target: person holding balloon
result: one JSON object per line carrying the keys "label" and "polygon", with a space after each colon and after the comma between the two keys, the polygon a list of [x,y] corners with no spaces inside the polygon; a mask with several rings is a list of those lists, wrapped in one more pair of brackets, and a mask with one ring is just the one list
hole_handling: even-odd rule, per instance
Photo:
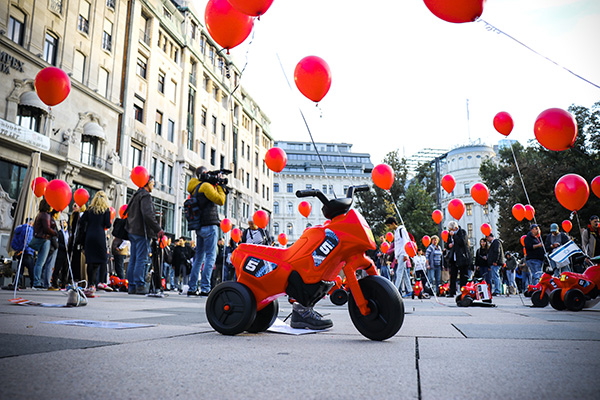
{"label": "person holding balloon", "polygon": [[599,217],[596,215],[592,215],[589,220],[588,226],[582,230],[582,244],[583,250],[590,258],[600,256],[600,246],[599,239],[600,235],[599,222]]}
{"label": "person holding balloon", "polygon": [[[551,254],[553,252],[560,246],[567,243],[569,239],[567,235],[559,230],[558,224],[554,223],[550,225],[550,233],[546,236],[545,241],[545,246]],[[556,276],[560,276],[562,272],[568,271],[569,260],[567,260],[561,263],[556,262],[549,257],[550,264]]]}
{"label": "person holding balloon", "polygon": [[542,274],[542,268],[545,257],[544,243],[540,239],[541,232],[538,224],[532,224],[529,231],[524,239],[524,245],[526,252],[526,263],[532,278],[532,283],[536,284],[539,280]]}
{"label": "person holding balloon", "polygon": [[104,191],[98,191],[94,197],[87,211],[81,217],[82,226],[86,226],[84,245],[84,252],[86,259],[88,283],[88,287],[92,292],[97,285],[101,288],[104,288],[104,284],[105,276],[99,276],[100,265],[104,265],[104,272],[106,272],[107,255],[106,230],[111,227],[111,219],[110,208],[107,196]]}
{"label": "person holding balloon", "polygon": [[448,256],[450,268],[450,280],[449,297],[454,297],[456,293],[457,275],[459,280],[460,288],[466,285],[468,278],[468,269],[470,262],[470,254],[467,235],[465,230],[460,227],[456,221],[450,221],[448,224],[448,244],[449,252]]}
{"label": "person holding balloon", "polygon": [[33,281],[33,289],[43,289],[44,287],[42,279],[42,268],[47,260],[50,249],[50,239],[55,236],[57,236],[57,232],[53,229],[51,224],[52,218],[50,214],[52,209],[46,200],[42,199],[38,208],[39,212],[35,219],[33,226],[33,238],[29,244],[30,247],[38,252],[36,262],[34,266]]}

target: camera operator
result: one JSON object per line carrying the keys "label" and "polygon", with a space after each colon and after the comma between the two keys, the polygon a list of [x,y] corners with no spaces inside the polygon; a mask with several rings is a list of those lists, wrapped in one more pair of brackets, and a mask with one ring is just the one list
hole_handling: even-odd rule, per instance
{"label": "camera operator", "polygon": [[[218,231],[220,223],[217,207],[224,205],[226,196],[226,189],[227,179],[222,176],[224,172],[208,172],[205,167],[197,167],[196,172],[197,178],[192,178],[188,185],[187,190],[191,195],[195,195],[201,208],[200,227],[196,232],[196,249],[192,269],[190,274],[188,296],[208,296],[211,289],[211,275],[216,258],[217,248]],[[200,284],[200,288],[198,288],[198,280],[203,262],[202,274]]]}

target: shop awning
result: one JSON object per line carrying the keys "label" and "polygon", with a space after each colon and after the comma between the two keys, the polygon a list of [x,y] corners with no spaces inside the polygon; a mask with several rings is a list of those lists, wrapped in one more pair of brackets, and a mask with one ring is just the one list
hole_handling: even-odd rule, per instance
{"label": "shop awning", "polygon": [[96,137],[100,139],[105,140],[105,134],[104,130],[98,123],[94,122],[89,122],[84,125],[83,133],[84,135]]}
{"label": "shop awning", "polygon": [[20,98],[19,104],[23,106],[34,107],[43,110],[46,114],[48,111],[48,106],[43,103],[35,91],[30,91],[22,94]]}

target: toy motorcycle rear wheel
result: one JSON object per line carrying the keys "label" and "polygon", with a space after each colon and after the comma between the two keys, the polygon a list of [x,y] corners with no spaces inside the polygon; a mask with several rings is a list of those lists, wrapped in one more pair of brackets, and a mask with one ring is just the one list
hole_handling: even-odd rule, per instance
{"label": "toy motorcycle rear wheel", "polygon": [[565,294],[564,303],[567,309],[571,311],[581,311],[585,305],[586,299],[584,293],[577,289],[569,289]]}
{"label": "toy motorcycle rear wheel", "polygon": [[372,340],[382,341],[394,336],[402,326],[404,318],[404,306],[401,298],[395,286],[387,279],[380,276],[372,275],[359,280],[359,285],[364,297],[368,302],[368,306],[371,311],[369,315],[362,315],[354,299],[354,296],[350,293],[348,304],[349,313],[353,323],[359,332],[364,336]]}
{"label": "toy motorcycle rear wheel", "polygon": [[223,282],[211,291],[206,303],[206,312],[207,318],[211,326],[217,331],[225,335],[235,335],[247,330],[254,321],[256,314],[256,301],[254,296],[250,289],[241,283],[235,282]]}
{"label": "toy motorcycle rear wheel", "polygon": [[336,289],[330,296],[330,301],[335,305],[341,306],[347,303],[348,299],[348,294],[345,290],[341,289]]}
{"label": "toy motorcycle rear wheel", "polygon": [[469,307],[473,303],[473,299],[471,296],[467,295],[466,294],[460,302],[459,301],[459,306],[465,307]]}
{"label": "toy motorcycle rear wheel", "polygon": [[549,302],[550,299],[548,295],[545,291],[537,290],[531,295],[531,299],[533,307],[537,307],[542,308],[547,306]]}
{"label": "toy motorcycle rear wheel", "polygon": [[555,289],[551,292],[550,297],[550,304],[554,309],[559,310],[565,310],[566,308],[565,304],[561,298],[561,293],[562,289]]}
{"label": "toy motorcycle rear wheel", "polygon": [[253,333],[263,332],[270,328],[270,327],[275,321],[278,315],[279,309],[278,301],[279,300],[275,299],[264,308],[258,311],[257,312],[254,321],[247,330],[248,332]]}

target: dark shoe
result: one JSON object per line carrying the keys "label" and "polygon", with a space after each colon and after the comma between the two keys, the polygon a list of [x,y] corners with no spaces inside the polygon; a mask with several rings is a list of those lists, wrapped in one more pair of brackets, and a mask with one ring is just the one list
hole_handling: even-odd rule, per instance
{"label": "dark shoe", "polygon": [[199,295],[202,296],[206,297],[209,296],[209,292],[200,292]]}
{"label": "dark shoe", "polygon": [[187,291],[187,295],[188,297],[193,296],[200,296],[201,294],[200,290],[198,289],[194,290],[189,290]]}
{"label": "dark shoe", "polygon": [[144,286],[140,286],[142,287],[136,287],[136,292],[134,292],[138,295],[144,295],[148,294],[148,289]]}
{"label": "dark shoe", "polygon": [[135,286],[129,285],[128,290],[128,294],[136,294],[136,288]]}
{"label": "dark shoe", "polygon": [[330,319],[324,319],[322,315],[317,312],[311,307],[307,307],[304,312],[299,312],[295,310],[292,310],[292,316],[290,326],[297,329],[302,329],[306,328],[316,330],[321,330],[330,328],[334,325]]}

